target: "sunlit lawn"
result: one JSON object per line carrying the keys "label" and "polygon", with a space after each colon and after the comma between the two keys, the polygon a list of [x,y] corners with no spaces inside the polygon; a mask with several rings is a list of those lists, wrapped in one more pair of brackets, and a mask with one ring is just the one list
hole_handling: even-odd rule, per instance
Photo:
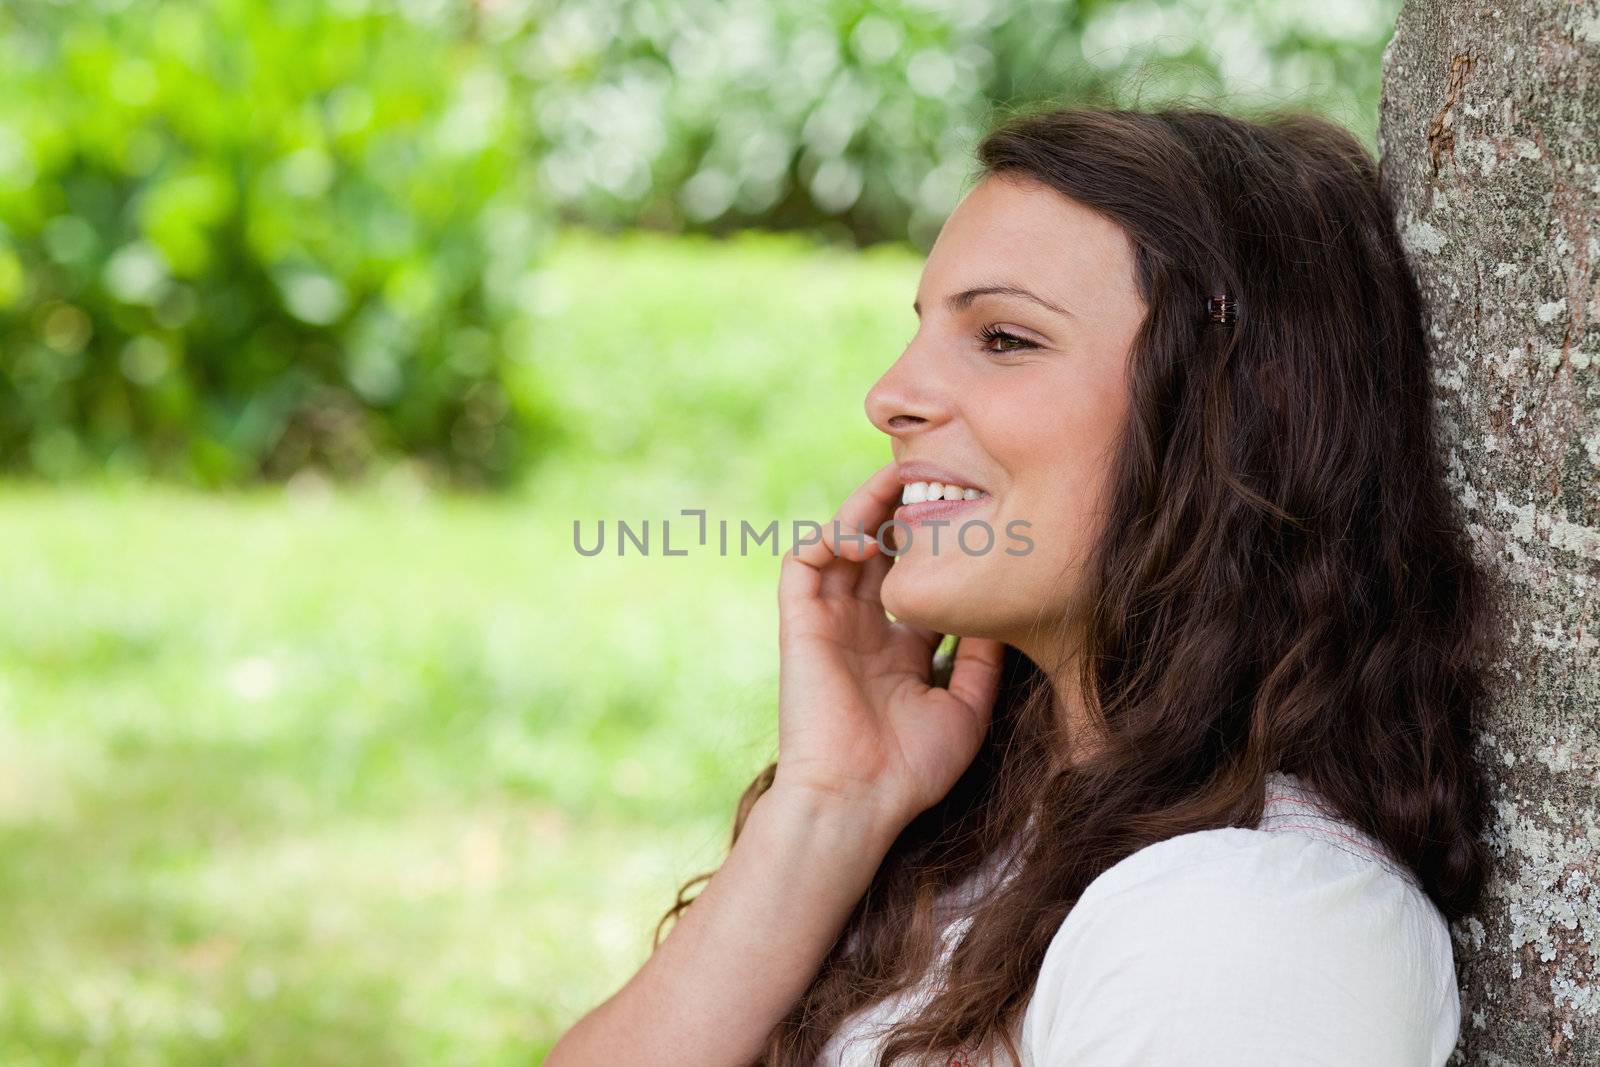
{"label": "sunlit lawn", "polygon": [[[437,494],[400,471],[357,491],[317,485],[215,496],[142,486],[0,487],[0,1062],[11,1064],[465,1064],[537,1062],[567,1024],[616,988],[643,960],[654,924],[683,880],[719,862],[736,793],[775,750],[775,558],[725,558],[693,544],[687,519],[673,525],[674,559],[659,555],[660,519],[705,507],[711,521],[825,519],[845,491],[890,456],[861,410],[864,392],[910,336],[918,260],[908,252],[848,256],[774,238],[728,244],[643,237],[605,243],[572,234],[549,263],[539,355],[522,387],[547,389],[570,415],[570,442],[521,492],[494,500]],[[614,527],[603,556],[583,559],[572,548],[572,521],[652,520],[652,556],[616,558]]]}

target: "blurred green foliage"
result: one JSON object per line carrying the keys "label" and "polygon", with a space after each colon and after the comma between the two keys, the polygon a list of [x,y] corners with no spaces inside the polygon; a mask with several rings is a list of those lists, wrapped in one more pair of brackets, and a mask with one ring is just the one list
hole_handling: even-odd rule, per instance
{"label": "blurred green foliage", "polygon": [[[776,751],[776,558],[770,554],[661,556],[659,522],[697,506],[713,521],[826,520],[846,493],[891,456],[888,439],[867,422],[862,399],[914,332],[918,258],[903,249],[856,255],[791,236],[743,235],[727,243],[636,234],[616,242],[570,232],[552,242],[539,325],[569,351],[596,353],[607,374],[568,359],[551,388],[587,429],[580,462],[553,464],[527,487],[491,496],[434,492],[399,466],[355,489],[314,482],[202,493],[130,482],[48,488],[0,484],[0,581],[7,603],[0,627],[0,1062],[34,1067],[472,1065],[537,1063],[562,1031],[629,977],[645,958],[654,924],[683,881],[721,861],[738,792]],[[652,555],[577,555],[571,525],[653,523]],[[627,314],[613,314],[608,278],[630,293]]]}
{"label": "blurred green foliage", "polygon": [[405,455],[458,482],[507,484],[573,439],[543,370],[573,356],[532,327],[540,254],[552,216],[593,225],[729,233],[745,227],[818,230],[851,245],[890,240],[926,249],[965,185],[977,136],[1007,109],[1036,103],[1295,102],[1332,115],[1373,140],[1381,53],[1398,0],[1345,0],[1275,5],[1236,0],[596,0],[12,0],[0,9],[0,469],[64,478],[94,469],[174,474],[211,485],[287,476],[308,467],[338,476],[361,474]]}
{"label": "blurred green foliage", "polygon": [[555,6],[530,46],[546,87],[541,100],[545,186],[566,217],[623,228],[642,224],[665,229],[816,228],[857,243],[905,239],[925,251],[961,193],[978,136],[1007,110],[1042,103],[1153,106],[1168,102],[1200,103],[1227,109],[1292,103],[1332,116],[1375,144],[1381,53],[1392,32],[1400,0],[1318,0],[1314,3],[1241,0],[603,0]]}
{"label": "blurred green foliage", "polygon": [[967,181],[975,138],[1005,109],[1039,102],[1302,101],[1373,138],[1381,51],[1394,21],[1395,0],[1327,0],[1316,5],[1262,5],[1244,0],[829,0],[213,0],[15,0],[0,9],[0,469],[63,478],[96,469],[179,475],[207,485],[286,477],[307,468],[346,478],[407,455],[455,482],[508,484],[572,438],[540,370],[572,356],[530,327],[550,213],[600,226],[727,232],[748,227],[821,230],[848,243],[907,242],[926,249]]}
{"label": "blurred green foliage", "polygon": [[504,482],[551,431],[551,415],[534,394],[510,395],[506,368],[528,344],[518,325],[545,225],[537,206],[525,86],[466,13],[431,20],[312,0],[220,0],[214,3],[99,0],[69,6],[24,1],[0,8],[0,465],[62,477],[93,467],[178,472],[210,484],[286,475],[311,464],[336,475],[360,474],[385,455],[417,456],[460,481]]}

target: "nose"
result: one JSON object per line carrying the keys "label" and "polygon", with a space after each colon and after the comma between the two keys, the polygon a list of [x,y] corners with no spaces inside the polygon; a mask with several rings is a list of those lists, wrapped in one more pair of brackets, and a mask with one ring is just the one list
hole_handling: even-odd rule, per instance
{"label": "nose", "polygon": [[917,345],[913,342],[867,392],[865,400],[865,411],[871,423],[888,436],[901,436],[936,423],[949,416],[948,397],[926,366],[916,358]]}

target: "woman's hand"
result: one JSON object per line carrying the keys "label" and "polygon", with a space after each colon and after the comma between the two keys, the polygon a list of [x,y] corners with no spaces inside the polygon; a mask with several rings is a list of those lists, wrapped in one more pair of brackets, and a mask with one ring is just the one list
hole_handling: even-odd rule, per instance
{"label": "woman's hand", "polygon": [[[821,541],[785,555],[780,574],[780,748],[776,779],[755,803],[727,858],[631,981],[562,1036],[545,1061],[551,1067],[660,1062],[662,1048],[675,1050],[677,1063],[748,1064],[756,1061],[772,1029],[793,1009],[831,950],[905,822],[943,797],[976,755],[989,721],[999,676],[1001,644],[967,638],[960,643],[948,689],[929,685],[938,633],[887,618],[878,592],[892,561],[874,542],[862,547],[835,538],[830,524]],[[892,464],[879,471],[847,499],[836,515],[843,533],[874,532],[891,514],[901,492]]]}
{"label": "woman's hand", "polygon": [[[793,548],[782,560],[779,585],[780,626],[779,755],[773,789],[802,790],[874,808],[902,826],[945,795],[975,757],[988,727],[999,680],[1003,646],[992,639],[961,638],[947,689],[931,685],[932,656],[943,636],[924,627],[888,619],[878,593],[893,561],[876,541],[857,542],[836,537],[831,520],[818,542]],[[892,462],[876,472],[848,497],[835,516],[842,534],[874,534],[899,503],[902,490]]]}

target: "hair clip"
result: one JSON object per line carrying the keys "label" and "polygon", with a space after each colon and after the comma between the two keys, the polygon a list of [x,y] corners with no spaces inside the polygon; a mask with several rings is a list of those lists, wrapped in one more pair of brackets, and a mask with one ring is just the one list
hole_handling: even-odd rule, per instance
{"label": "hair clip", "polygon": [[1231,324],[1236,321],[1236,301],[1225,294],[1210,297],[1207,303],[1207,310],[1209,314],[1209,320],[1214,323]]}

